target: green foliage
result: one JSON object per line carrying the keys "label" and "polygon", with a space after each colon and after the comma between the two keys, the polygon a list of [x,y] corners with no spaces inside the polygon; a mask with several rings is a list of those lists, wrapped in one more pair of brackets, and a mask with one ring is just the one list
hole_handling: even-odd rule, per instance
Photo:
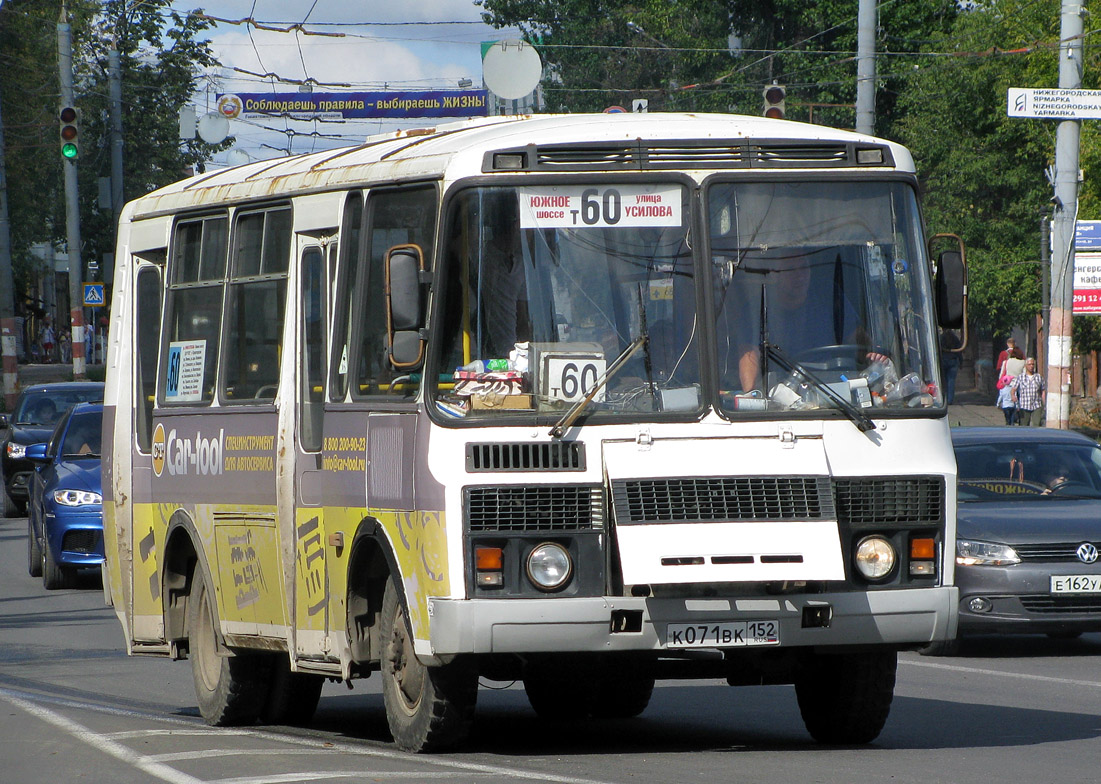
{"label": "green foliage", "polygon": [[[128,200],[182,178],[219,149],[195,140],[182,145],[178,138],[178,111],[190,101],[202,71],[217,64],[202,34],[211,24],[198,16],[182,15],[171,8],[170,0],[67,0],[72,36],[75,104],[81,114],[81,140],[78,167],[83,261],[97,259],[114,248],[113,214],[98,204],[98,180],[111,174],[108,50],[115,42],[121,57],[123,118],[124,199]],[[0,87],[5,135],[5,153],[17,301],[21,301],[35,274],[28,248],[39,241],[63,248],[66,236],[62,160],[59,151],[58,1],[54,0],[24,0],[0,5]]]}

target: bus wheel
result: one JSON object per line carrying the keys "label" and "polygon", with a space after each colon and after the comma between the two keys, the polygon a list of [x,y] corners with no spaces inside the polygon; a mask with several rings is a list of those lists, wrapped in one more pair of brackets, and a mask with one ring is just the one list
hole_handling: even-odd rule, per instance
{"label": "bus wheel", "polygon": [[31,577],[42,577],[43,557],[42,551],[35,534],[33,525],[28,517],[28,570]]}
{"label": "bus wheel", "polygon": [[323,676],[291,671],[287,657],[279,657],[274,660],[269,691],[261,716],[263,723],[296,726],[305,726],[310,723],[316,710],[325,680]]}
{"label": "bus wheel", "polygon": [[544,660],[529,662],[524,671],[523,678],[525,693],[532,708],[541,719],[556,721],[583,718],[589,715],[590,707],[597,685],[591,665],[580,661],[567,661]]}
{"label": "bus wheel", "polygon": [[625,665],[621,668],[604,672],[596,686],[592,701],[592,715],[597,718],[632,718],[641,714],[649,704],[655,684],[655,677],[635,665]]}
{"label": "bus wheel", "polygon": [[386,582],[380,622],[382,691],[387,720],[396,745],[403,750],[413,752],[436,751],[455,746],[465,739],[472,722],[477,695],[478,681],[477,672],[470,662],[460,657],[444,666],[426,666],[418,660],[414,652],[412,634],[397,590],[390,580]]}
{"label": "bus wheel", "polygon": [[42,577],[44,589],[53,590],[72,587],[74,582],[75,574],[72,568],[60,565],[56,560],[49,543],[48,537],[44,535],[42,566]]}
{"label": "bus wheel", "polygon": [[816,654],[796,677],[795,688],[799,706],[807,730],[817,742],[831,744],[867,744],[879,735],[886,721],[893,696],[897,664],[897,652],[890,650],[840,655]]}
{"label": "bus wheel", "polygon": [[188,605],[187,626],[189,650],[197,699],[201,715],[208,724],[215,726],[243,725],[255,722],[264,706],[267,688],[271,676],[269,657],[256,655],[221,655],[218,650],[215,625],[216,614],[213,601],[200,568],[196,566]]}

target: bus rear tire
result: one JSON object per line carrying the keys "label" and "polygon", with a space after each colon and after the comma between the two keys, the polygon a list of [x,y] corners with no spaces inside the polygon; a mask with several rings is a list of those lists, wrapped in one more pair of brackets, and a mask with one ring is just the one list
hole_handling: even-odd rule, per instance
{"label": "bus rear tire", "polygon": [[837,655],[817,654],[796,677],[795,688],[801,714],[808,732],[819,743],[844,745],[869,743],[879,735],[886,721],[892,700],[897,666],[897,652],[891,650]]}
{"label": "bus rear tire", "polygon": [[471,662],[461,657],[443,666],[427,666],[418,660],[413,649],[413,639],[400,596],[392,581],[388,580],[384,593],[380,623],[382,692],[388,725],[396,745],[402,750],[416,753],[438,751],[456,746],[466,738],[473,720],[478,684],[478,674]]}
{"label": "bus rear tire", "polygon": [[206,585],[201,568],[196,567],[188,604],[187,626],[189,651],[197,700],[202,718],[211,726],[228,726],[252,724],[256,721],[264,707],[271,675],[269,657],[256,655],[222,655],[218,649],[215,624],[217,616],[212,596]]}
{"label": "bus rear tire", "polygon": [[306,726],[310,724],[318,705],[325,680],[323,676],[291,671],[287,657],[278,657],[273,663],[269,691],[261,716],[263,723],[268,724],[296,726]]}

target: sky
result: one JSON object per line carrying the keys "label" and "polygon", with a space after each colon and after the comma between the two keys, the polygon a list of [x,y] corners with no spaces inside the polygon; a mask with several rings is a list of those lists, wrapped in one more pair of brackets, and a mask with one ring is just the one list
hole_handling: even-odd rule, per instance
{"label": "sky", "polygon": [[[219,23],[205,33],[223,67],[203,80],[195,101],[198,116],[216,110],[216,93],[297,93],[299,85],[247,74],[273,74],[288,80],[313,80],[315,92],[458,89],[460,79],[470,79],[476,89],[482,86],[481,43],[518,37],[516,30],[498,30],[481,23],[481,8],[469,0],[227,0],[212,3],[196,0],[175,0],[171,5],[180,12],[198,9],[224,20],[254,19],[263,26],[280,28],[279,32],[242,24]],[[230,132],[237,140],[236,153],[221,153],[214,158],[214,165],[243,161],[242,152],[255,160],[326,149],[356,143],[369,135],[401,128],[432,125],[435,120],[359,120],[303,122],[274,117],[264,120],[232,120]],[[305,32],[284,31],[299,23]]]}

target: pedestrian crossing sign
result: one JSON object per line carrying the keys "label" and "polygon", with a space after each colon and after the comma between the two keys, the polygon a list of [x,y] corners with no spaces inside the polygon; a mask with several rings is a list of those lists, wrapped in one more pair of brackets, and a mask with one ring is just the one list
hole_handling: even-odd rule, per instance
{"label": "pedestrian crossing sign", "polygon": [[101,307],[105,305],[104,283],[83,283],[83,290],[84,306],[89,307]]}

